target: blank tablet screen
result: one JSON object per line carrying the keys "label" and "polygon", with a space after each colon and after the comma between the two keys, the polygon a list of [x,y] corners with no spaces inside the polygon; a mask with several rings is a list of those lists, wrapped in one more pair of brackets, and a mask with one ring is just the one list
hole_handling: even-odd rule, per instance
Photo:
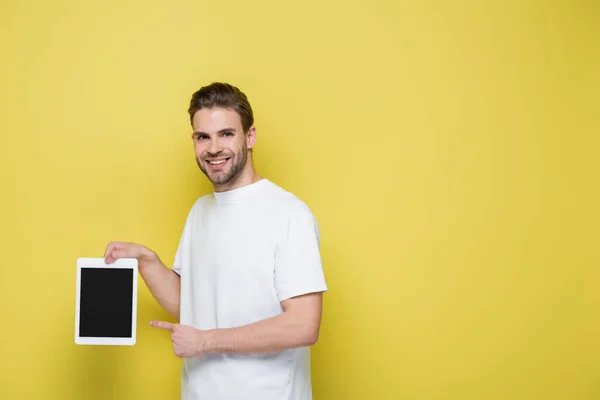
{"label": "blank tablet screen", "polygon": [[128,338],[132,336],[132,320],[133,270],[126,268],[88,268],[82,267],[81,272],[80,307],[79,336],[88,337]]}

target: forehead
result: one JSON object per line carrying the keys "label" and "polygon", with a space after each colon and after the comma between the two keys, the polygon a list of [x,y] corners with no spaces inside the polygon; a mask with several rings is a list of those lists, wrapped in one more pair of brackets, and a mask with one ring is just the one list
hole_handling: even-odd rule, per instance
{"label": "forehead", "polygon": [[233,110],[222,108],[212,108],[210,109],[203,109],[196,112],[193,117],[192,124],[194,131],[201,131],[207,133],[214,133],[226,128],[230,128],[242,131],[242,125],[240,116]]}

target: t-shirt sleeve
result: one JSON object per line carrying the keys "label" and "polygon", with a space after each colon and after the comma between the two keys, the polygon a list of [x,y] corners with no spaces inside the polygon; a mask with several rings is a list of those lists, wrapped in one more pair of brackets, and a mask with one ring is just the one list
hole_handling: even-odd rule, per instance
{"label": "t-shirt sleeve", "polygon": [[177,249],[174,258],[171,269],[176,273],[181,276],[182,272],[182,268],[184,260],[184,253],[185,249],[189,247],[190,236],[190,232],[194,210],[192,209],[188,214],[184,226],[182,233],[180,237]]}
{"label": "t-shirt sleeve", "polygon": [[304,294],[327,291],[320,252],[320,234],[318,226],[313,214],[307,211],[294,215],[286,220],[278,232],[275,260],[275,268],[274,275],[276,292],[280,301]]}
{"label": "t-shirt sleeve", "polygon": [[181,276],[182,262],[182,253],[183,237],[181,237],[179,243],[177,250],[174,257],[174,260],[171,267],[172,271]]}

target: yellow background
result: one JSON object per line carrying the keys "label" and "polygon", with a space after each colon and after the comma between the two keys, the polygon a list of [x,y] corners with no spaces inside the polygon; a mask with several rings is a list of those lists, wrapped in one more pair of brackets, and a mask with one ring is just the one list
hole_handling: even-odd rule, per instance
{"label": "yellow background", "polygon": [[255,156],[260,173],[306,200],[318,219],[322,233],[322,251],[328,284],[321,337],[313,352],[314,399],[319,400],[600,399],[600,309],[599,82],[600,3],[593,1],[300,1],[1,1],[0,6],[0,96],[1,260],[0,399],[171,399],[179,397],[179,360],[173,356],[168,334],[148,327],[147,320],[166,317],[140,283],[138,342],[134,347],[75,346],[73,338],[76,258],[101,256],[108,240],[138,241],[157,251],[170,266],[186,215],[194,199],[211,189],[195,164],[186,109],[193,90],[218,79],[238,85],[247,93],[256,112],[258,139]]}

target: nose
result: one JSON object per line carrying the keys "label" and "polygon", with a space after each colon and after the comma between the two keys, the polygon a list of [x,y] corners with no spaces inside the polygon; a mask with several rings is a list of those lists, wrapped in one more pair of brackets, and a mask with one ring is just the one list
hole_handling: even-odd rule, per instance
{"label": "nose", "polygon": [[218,137],[211,140],[210,143],[208,150],[209,153],[215,155],[221,152],[221,146],[219,138]]}

